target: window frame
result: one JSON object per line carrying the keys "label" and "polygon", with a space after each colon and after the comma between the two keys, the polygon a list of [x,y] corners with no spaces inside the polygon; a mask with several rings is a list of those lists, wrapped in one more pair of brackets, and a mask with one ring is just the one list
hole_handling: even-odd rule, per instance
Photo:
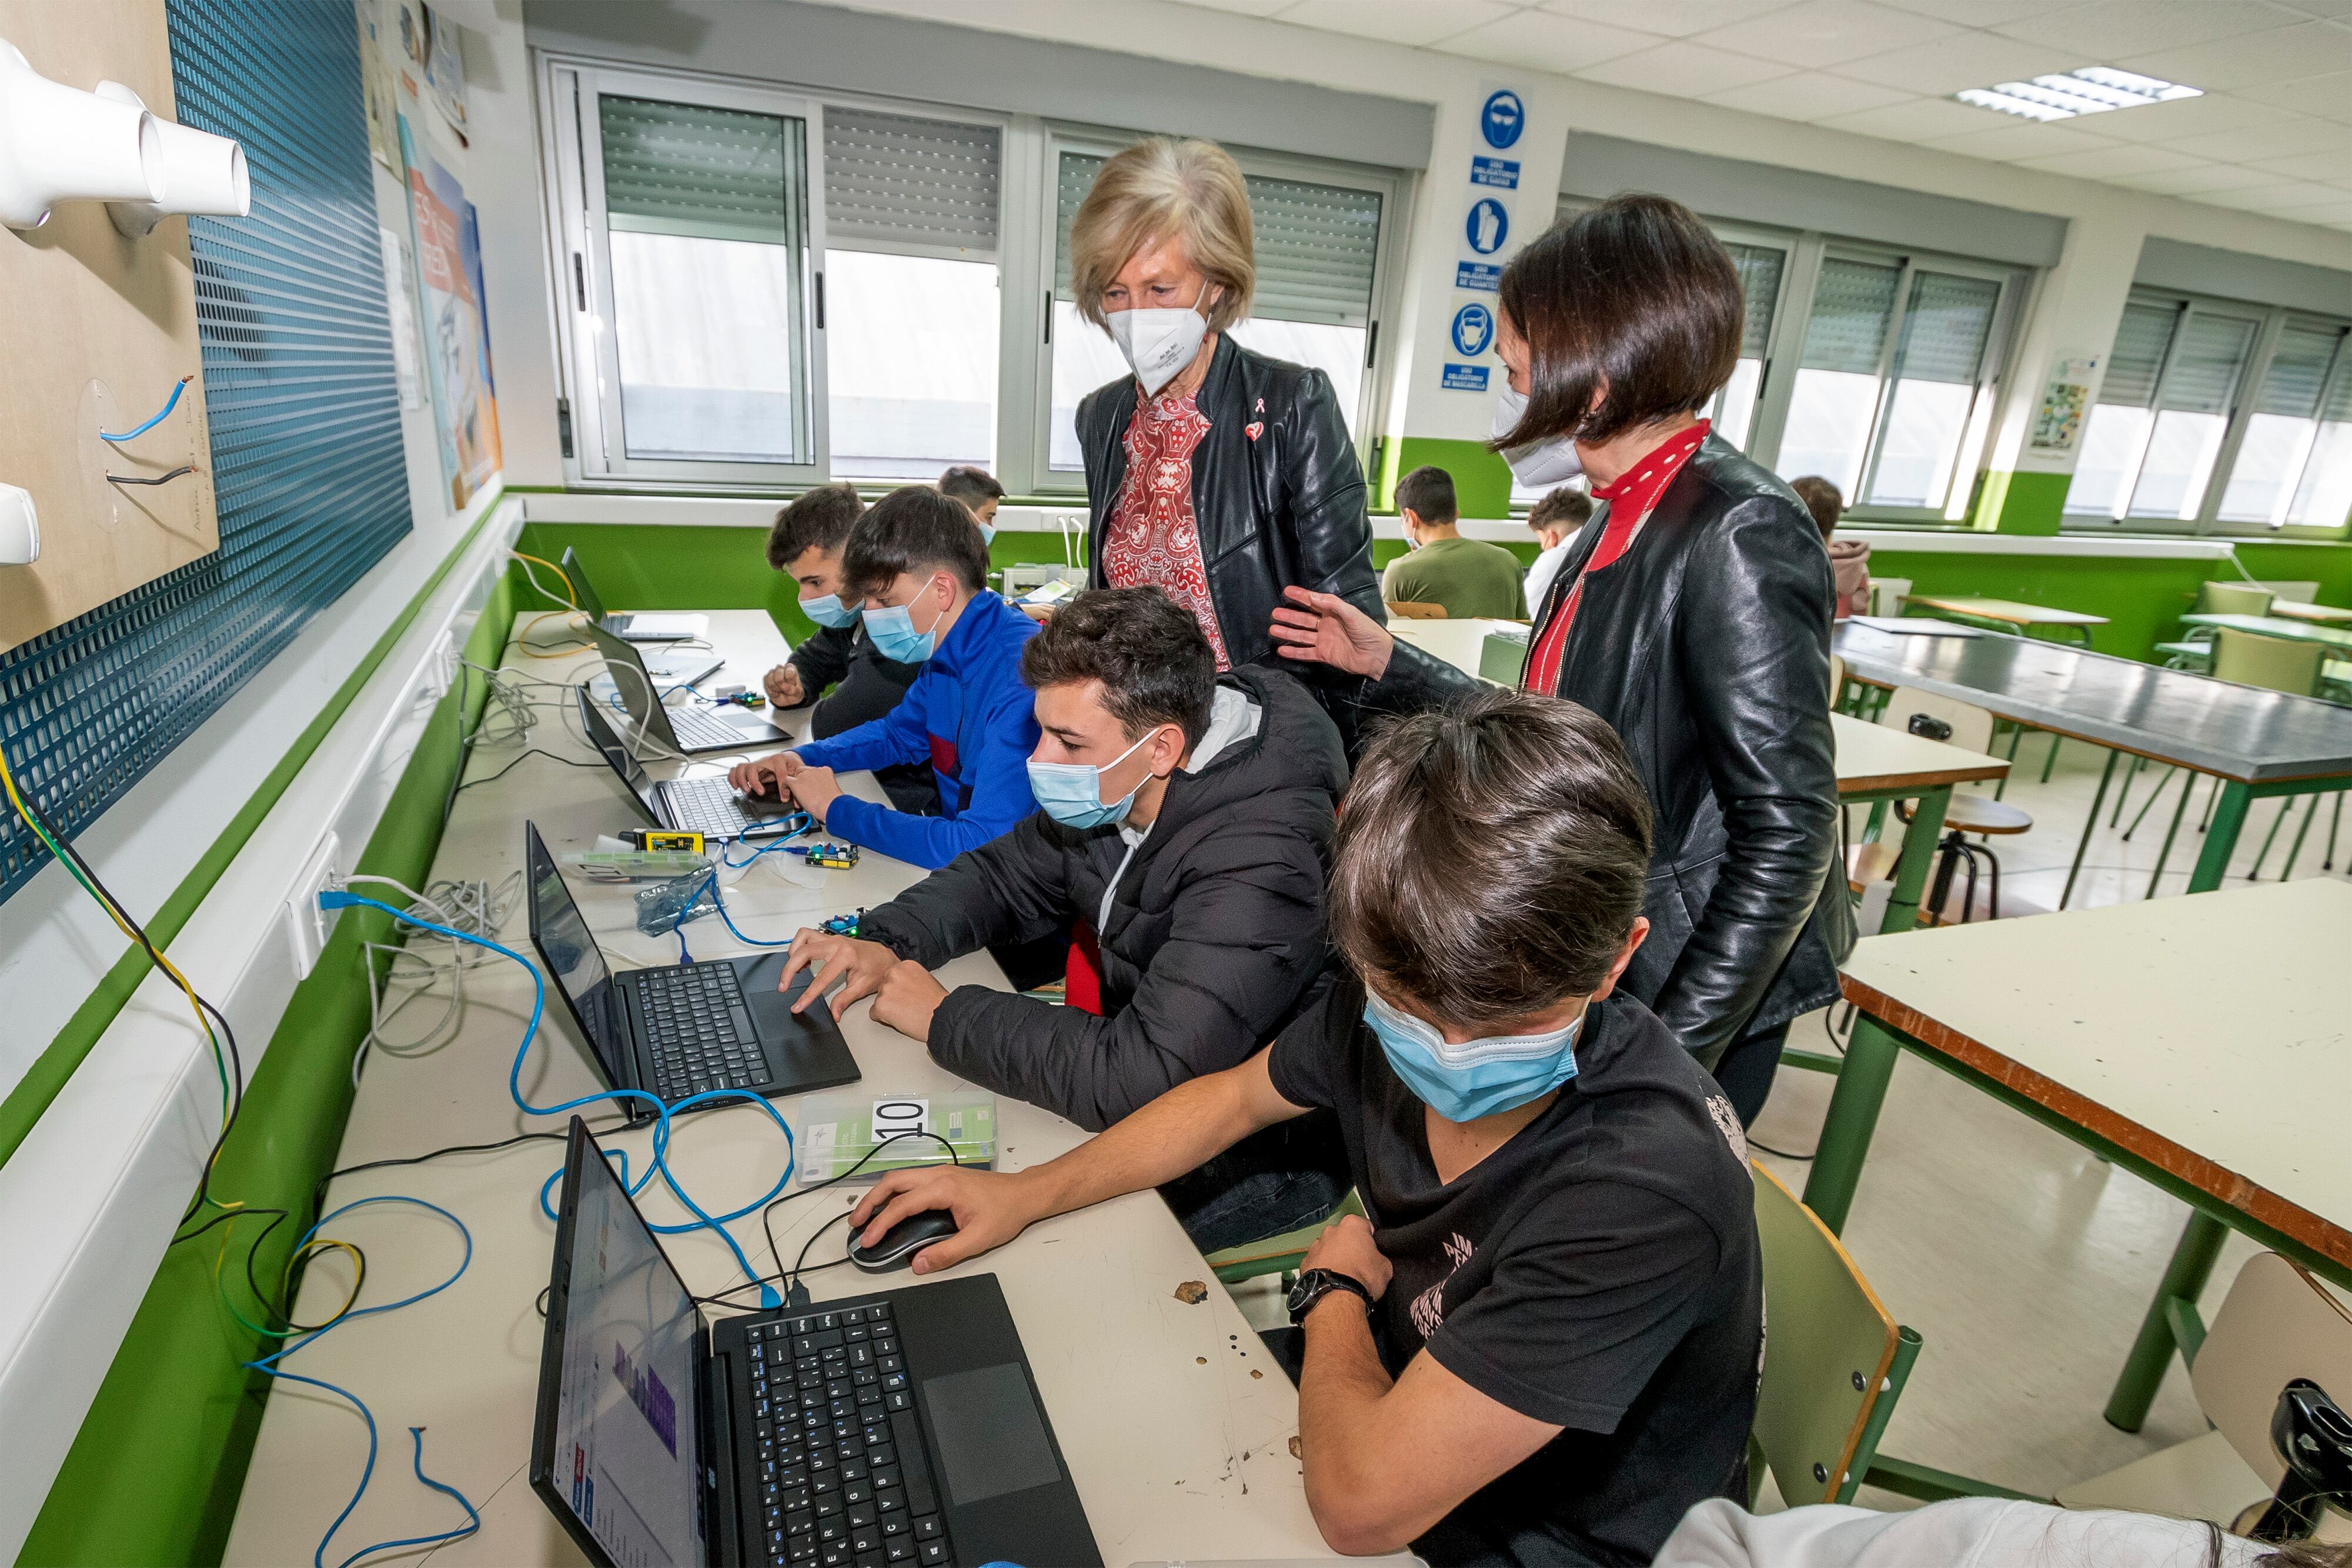
{"label": "window frame", "polygon": [[[2352,318],[2190,291],[2133,286],[2126,303],[2169,308],[2176,315],[2149,402],[2149,434],[2142,438],[2138,458],[2122,487],[2126,508],[2124,516],[2061,509],[2061,531],[2085,534],[2156,534],[2237,538],[2341,539],[2350,518],[2326,524],[2222,520],[2219,514],[2277,350],[2288,326],[2299,323],[2333,329],[2340,333],[2329,370],[2320,387],[2315,421],[2325,413],[2329,396],[2352,372]],[[2193,518],[2130,516],[2129,497],[2137,488],[2148,443],[2190,319],[2201,312],[2255,320],[2256,331],[2231,395],[2224,430]],[[2281,481],[2291,497],[2303,481],[2315,450],[2315,442],[2305,448],[2302,466]]]}
{"label": "window frame", "polygon": [[[1412,172],[1225,144],[1244,174],[1373,192],[1382,204],[1367,314],[1367,356],[1353,423],[1358,457],[1370,481],[1372,447],[1383,437],[1397,346],[1381,326],[1395,315],[1408,222],[1398,221],[1414,194]],[[1042,310],[1031,337],[1032,363],[1025,451],[1030,469],[1024,493],[1061,497],[1086,496],[1084,470],[1055,470],[1050,464],[1053,378],[1052,323],[1059,239],[1057,194],[1060,160],[1064,152],[1107,158],[1150,132],[1053,120],[1043,120],[1034,178],[1039,198],[1034,228],[1039,270],[1029,293]],[[1000,443],[1000,463],[1012,447]]]}

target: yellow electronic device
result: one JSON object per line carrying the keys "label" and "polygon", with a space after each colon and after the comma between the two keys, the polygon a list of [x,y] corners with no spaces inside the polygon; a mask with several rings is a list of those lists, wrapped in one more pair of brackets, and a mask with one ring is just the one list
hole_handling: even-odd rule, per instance
{"label": "yellow electronic device", "polygon": [[626,831],[620,836],[638,850],[648,852],[679,852],[695,854],[706,853],[705,837],[701,832],[655,829],[642,829]]}

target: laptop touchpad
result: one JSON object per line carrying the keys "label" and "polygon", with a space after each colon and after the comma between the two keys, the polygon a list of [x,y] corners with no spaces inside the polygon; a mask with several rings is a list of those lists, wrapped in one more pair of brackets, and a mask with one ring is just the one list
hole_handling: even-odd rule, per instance
{"label": "laptop touchpad", "polygon": [[819,1018],[819,1004],[813,1004],[807,1013],[795,1018],[789,1010],[803,993],[810,971],[796,976],[791,991],[778,992],[777,982],[788,956],[782,950],[763,955],[741,971],[740,983],[757,1029],[761,1035],[793,1044],[830,1030],[832,1021],[829,1008]]}
{"label": "laptop touchpad", "polygon": [[925,1380],[922,1396],[938,1441],[938,1453],[951,1501],[964,1507],[997,1496],[1055,1482],[1062,1475],[1022,1365],[1007,1363]]}

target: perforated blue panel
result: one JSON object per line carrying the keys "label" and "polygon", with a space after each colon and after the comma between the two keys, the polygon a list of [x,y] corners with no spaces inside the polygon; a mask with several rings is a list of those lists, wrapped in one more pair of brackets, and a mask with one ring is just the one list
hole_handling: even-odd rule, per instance
{"label": "perforated blue panel", "polygon": [[[318,0],[166,0],[178,119],[244,143],[251,175],[252,214],[243,220],[189,219],[221,549],[0,655],[0,739],[17,780],[70,835],[94,821],[349,587],[411,527],[352,8]],[[47,855],[12,811],[0,815],[0,899],[15,893]]]}

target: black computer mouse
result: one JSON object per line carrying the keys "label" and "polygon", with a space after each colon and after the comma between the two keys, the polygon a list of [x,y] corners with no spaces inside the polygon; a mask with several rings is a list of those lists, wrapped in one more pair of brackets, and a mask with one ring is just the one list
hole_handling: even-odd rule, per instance
{"label": "black computer mouse", "polygon": [[881,1273],[910,1267],[916,1254],[926,1247],[957,1234],[959,1229],[950,1211],[931,1210],[911,1216],[891,1227],[871,1248],[854,1240],[847,1250],[850,1260],[864,1272]]}
{"label": "black computer mouse", "polygon": [[748,800],[761,803],[779,803],[783,798],[779,780],[772,773],[762,772],[754,776],[754,787],[743,792]]}

